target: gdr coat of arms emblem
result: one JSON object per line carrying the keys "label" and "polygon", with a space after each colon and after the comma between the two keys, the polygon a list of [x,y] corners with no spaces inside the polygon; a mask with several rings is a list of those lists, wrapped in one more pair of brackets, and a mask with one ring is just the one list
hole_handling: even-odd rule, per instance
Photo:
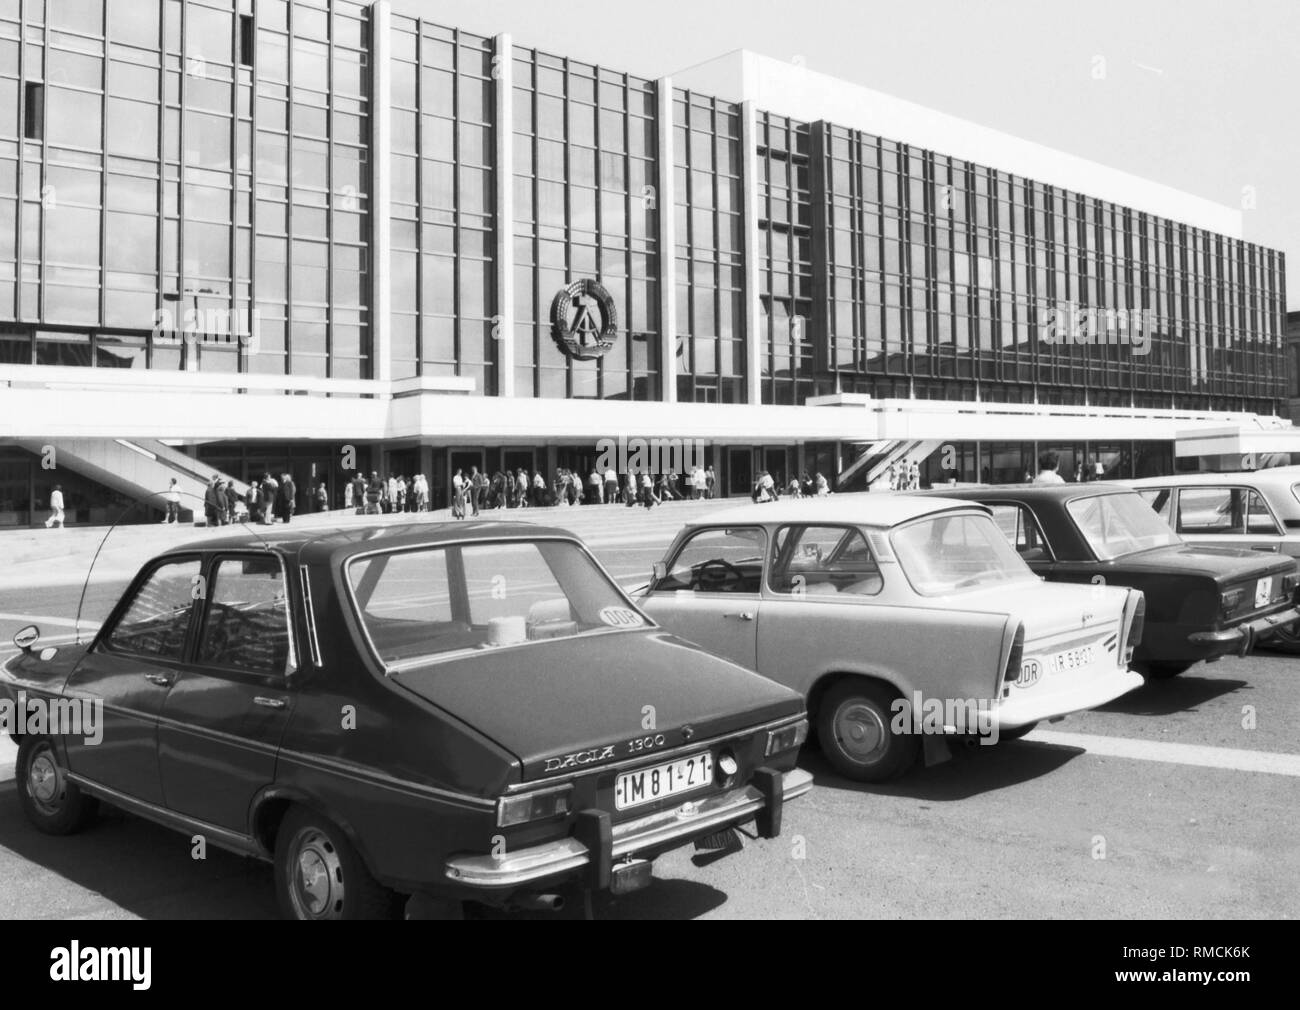
{"label": "gdr coat of arms emblem", "polygon": [[552,335],[560,349],[568,356],[580,360],[589,360],[601,357],[613,347],[617,334],[617,311],[610,293],[599,283],[591,279],[583,279],[572,283],[558,292],[553,300],[551,310]]}

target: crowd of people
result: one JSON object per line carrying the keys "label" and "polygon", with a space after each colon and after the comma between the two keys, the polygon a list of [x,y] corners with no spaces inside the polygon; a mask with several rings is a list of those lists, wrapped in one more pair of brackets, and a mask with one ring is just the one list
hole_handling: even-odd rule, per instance
{"label": "crowd of people", "polygon": [[[267,473],[250,481],[247,491],[241,494],[233,481],[213,474],[204,493],[204,517],[207,525],[214,526],[242,523],[268,525],[278,522],[288,524],[298,509],[299,490],[289,472]],[[180,522],[180,495],[176,482],[174,478],[164,496],[166,511],[162,523]],[[310,491],[310,503],[313,510],[322,511],[328,508],[328,493],[323,481]]]}
{"label": "crowd of people", "polygon": [[[618,505],[649,508],[671,501],[714,499],[720,491],[713,466],[696,466],[682,473],[592,468],[587,474],[561,466],[549,481],[541,470],[498,470],[490,475],[475,466],[455,469],[445,494],[453,519],[477,518],[482,511],[582,505]],[[299,506],[299,492],[290,473],[266,473],[251,482],[247,493],[239,494],[234,482],[216,474],[211,477],[204,496],[204,516],[208,526],[242,522],[257,524],[290,523]],[[342,486],[342,508],[359,516],[426,512],[439,507],[427,476],[357,472]],[[773,501],[783,496],[798,498],[830,494],[829,481],[819,472],[802,474],[780,485],[766,469],[754,480],[753,501]],[[308,491],[305,504],[312,511],[327,511],[331,508],[326,484],[322,480]],[[175,479],[163,497],[166,508],[163,523],[180,522],[180,495]]]}
{"label": "crowd of people", "polygon": [[909,461],[905,459],[897,464],[891,462],[886,473],[887,484],[890,491],[904,491],[919,490],[921,486],[921,473],[919,464],[914,460]]}
{"label": "crowd of people", "polygon": [[755,480],[751,495],[752,500],[758,503],[775,501],[783,496],[790,498],[820,497],[831,493],[830,485],[824,475],[819,471],[810,476],[808,472],[792,477],[788,482],[778,483],[769,471],[761,470]]}

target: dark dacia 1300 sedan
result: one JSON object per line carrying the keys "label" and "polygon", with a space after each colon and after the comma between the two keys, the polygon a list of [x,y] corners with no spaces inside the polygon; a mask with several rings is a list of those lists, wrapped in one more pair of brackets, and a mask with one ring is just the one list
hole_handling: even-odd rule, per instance
{"label": "dark dacia 1300 sedan", "polygon": [[1199,661],[1246,654],[1262,639],[1300,622],[1300,571],[1294,558],[1185,542],[1136,492],[1122,485],[1104,483],[982,487],[930,492],[926,495],[974,500],[990,508],[999,527],[1032,570],[1053,582],[1103,583],[1143,590],[1146,602],[1144,635],[1134,657],[1134,668],[1152,677],[1171,677],[1183,672]]}
{"label": "dark dacia 1300 sedan", "polygon": [[638,610],[572,534],[524,524],[485,524],[364,527],[315,535],[238,536],[168,551],[144,566],[88,647],[40,649],[30,628],[0,676],[0,697],[102,702],[102,740],[59,734],[20,737],[16,779],[24,813],[43,832],[66,835],[85,825],[101,800],[231,850],[272,861],[281,911],[305,919],[398,915],[401,895],[420,897],[408,907],[455,916],[466,899],[501,907],[554,908],[561,885],[622,894],[648,884],[653,857],[691,842],[719,851],[735,848],[734,826],[754,820],[762,838],[779,834],[783,802],[811,788],[811,777],[794,766],[807,726],[798,695],[668,634]]}

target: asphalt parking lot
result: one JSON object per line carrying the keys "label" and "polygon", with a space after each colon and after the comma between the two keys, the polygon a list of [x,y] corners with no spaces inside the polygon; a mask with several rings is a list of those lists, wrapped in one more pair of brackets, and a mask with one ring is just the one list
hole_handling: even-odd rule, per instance
{"label": "asphalt parking lot", "polygon": [[[1286,918],[1300,914],[1300,848],[1295,841],[1300,795],[1300,659],[1262,651],[1246,659],[1199,665],[1177,679],[1149,684],[1102,708],[1038,730],[1023,740],[958,750],[951,760],[885,786],[853,784],[837,776],[814,751],[802,763],[817,778],[815,791],[788,806],[781,839],[747,842],[744,852],[703,866],[686,850],[656,862],[654,886],[597,911],[615,918],[1069,917]],[[87,833],[67,838],[46,838],[27,825],[13,794],[13,745],[0,740],[0,916],[18,918],[261,918],[275,915],[270,867],[213,850],[195,861],[187,837],[112,811]],[[648,512],[614,507],[539,510],[522,518],[568,526],[582,534],[620,583],[642,580],[686,514],[720,505],[675,503]],[[59,565],[11,571],[0,584],[0,653],[17,627],[34,619],[50,637],[70,635],[86,562],[74,551]],[[103,616],[135,561],[168,540],[203,533],[169,528],[125,537],[87,594],[86,623]]]}

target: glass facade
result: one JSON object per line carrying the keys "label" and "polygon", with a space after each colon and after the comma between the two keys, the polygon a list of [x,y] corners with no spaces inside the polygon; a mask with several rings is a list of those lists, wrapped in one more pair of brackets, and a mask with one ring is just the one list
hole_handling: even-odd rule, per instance
{"label": "glass facade", "polygon": [[394,16],[391,43],[391,180],[392,376],[397,379],[416,375],[458,375],[472,377],[479,394],[495,390],[495,242],[495,212],[493,44],[490,39]]}
{"label": "glass facade", "polygon": [[674,94],[675,249],[678,353],[677,400],[683,401],[736,403],[744,401],[745,355],[741,117],[738,105],[676,90]]}
{"label": "glass facade", "polygon": [[[1283,256],[1272,250],[981,166],[825,123],[811,125],[813,235],[820,284],[813,311],[813,330],[824,337],[814,385],[897,396],[905,386],[922,398],[961,399],[978,389],[981,399],[1058,404],[1248,410],[1270,413],[1281,392],[1276,366],[1284,315]],[[1116,321],[1107,340],[1041,339],[1067,309],[1079,318]]]}
{"label": "glass facade", "polygon": [[[137,0],[7,0],[0,4],[0,321],[35,324],[32,362],[358,378],[370,375],[369,264],[369,9],[348,0],[141,3]],[[51,358],[41,356],[42,340],[71,345]],[[16,361],[17,344],[10,342],[5,361]]]}
{"label": "glass facade", "polygon": [[[347,379],[375,376],[375,326],[386,327],[392,377],[468,377],[478,394],[528,397],[743,403],[752,387],[763,404],[796,404],[837,391],[887,397],[1274,412],[1285,396],[1283,254],[1257,245],[829,122],[802,123],[758,110],[750,139],[741,106],[612,70],[446,28],[393,14],[385,41],[373,38],[374,10],[358,0],[0,0],[0,363],[204,370]],[[568,358],[550,338],[549,306],[558,290],[584,277],[600,281],[613,297],[620,331],[612,349],[597,361]],[[1064,309],[1150,323],[1147,344],[1043,339]],[[371,205],[378,171],[387,174],[388,276],[375,278]],[[384,52],[389,144],[385,165],[374,165],[374,53]],[[389,319],[371,319],[377,279],[392,291]],[[671,334],[660,318],[665,293],[677,319]],[[513,296],[504,307],[497,281],[505,270]],[[747,234],[747,193],[757,200]],[[671,223],[673,249],[659,248]]]}
{"label": "glass facade", "polygon": [[[515,393],[519,396],[652,400],[660,398],[659,245],[657,178],[656,90],[652,81],[515,46],[513,53],[512,129]],[[601,359],[583,361],[564,357],[550,337],[549,313],[555,293],[580,277],[597,279],[611,294],[619,323],[619,339]]]}

